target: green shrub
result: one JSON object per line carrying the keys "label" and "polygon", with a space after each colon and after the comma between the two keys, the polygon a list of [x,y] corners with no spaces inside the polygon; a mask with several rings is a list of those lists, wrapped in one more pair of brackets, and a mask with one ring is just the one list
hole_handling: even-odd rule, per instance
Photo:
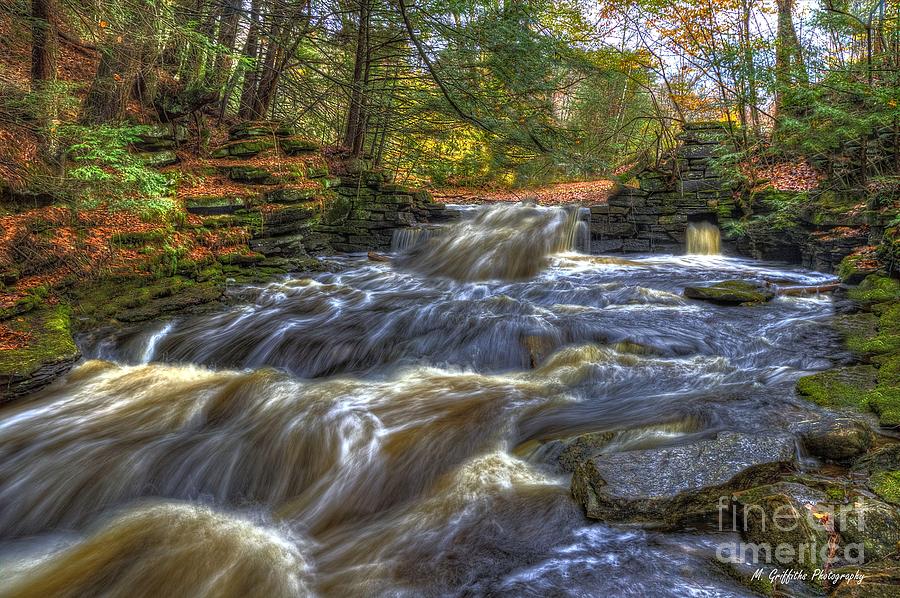
{"label": "green shrub", "polygon": [[148,127],[137,125],[67,125],[60,130],[67,143],[67,156],[72,164],[65,174],[65,182],[74,187],[75,208],[90,208],[105,204],[112,210],[132,210],[148,218],[168,218],[178,207],[172,196],[173,182],[170,177],[149,167],[135,154],[129,151],[129,145],[138,141],[140,135],[149,131]]}

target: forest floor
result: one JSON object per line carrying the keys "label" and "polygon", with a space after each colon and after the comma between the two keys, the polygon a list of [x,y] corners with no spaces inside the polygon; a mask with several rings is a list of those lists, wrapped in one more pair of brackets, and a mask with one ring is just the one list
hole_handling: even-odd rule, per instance
{"label": "forest floor", "polygon": [[492,188],[456,187],[437,188],[432,192],[435,200],[442,203],[466,205],[507,202],[514,203],[526,200],[533,200],[540,205],[563,205],[574,204],[593,205],[604,204],[615,189],[617,183],[608,179],[599,179],[591,181],[558,183],[535,187],[515,189]]}

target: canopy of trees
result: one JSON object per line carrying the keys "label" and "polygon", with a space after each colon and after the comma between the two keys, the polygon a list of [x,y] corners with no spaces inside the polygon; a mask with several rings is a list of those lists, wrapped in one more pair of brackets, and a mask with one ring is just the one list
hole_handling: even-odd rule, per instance
{"label": "canopy of trees", "polygon": [[[793,0],[583,1],[373,0],[110,0],[102,2],[63,0],[14,0],[8,12],[31,35],[31,87],[42,123],[52,134],[71,95],[78,96],[77,119],[83,124],[119,123],[137,117],[189,123],[201,134],[210,124],[231,119],[272,119],[295,125],[311,138],[337,148],[348,158],[364,157],[378,165],[439,183],[527,182],[610,173],[626,165],[653,161],[671,143],[679,121],[705,119],[730,120],[743,147],[775,140],[781,149],[827,157],[848,139],[865,137],[874,127],[895,124],[898,114],[897,66],[900,61],[900,2],[828,0],[799,8]],[[92,79],[77,89],[57,83],[59,44],[75,48],[97,64]],[[50,133],[45,150],[48,159],[59,154]]]}

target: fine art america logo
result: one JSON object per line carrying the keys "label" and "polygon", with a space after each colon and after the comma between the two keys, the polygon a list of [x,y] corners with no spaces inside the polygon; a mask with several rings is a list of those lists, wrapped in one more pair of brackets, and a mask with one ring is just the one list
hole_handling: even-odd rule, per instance
{"label": "fine art america logo", "polygon": [[[858,503],[843,505],[794,501],[785,496],[775,494],[757,502],[743,501],[736,496],[720,496],[718,503],[718,527],[720,532],[739,532],[742,539],[719,543],[715,555],[720,562],[755,566],[752,576],[753,581],[765,579],[779,585],[795,581],[808,582],[831,587],[843,582],[858,584],[865,578],[858,569],[851,569],[865,562],[863,542],[840,543],[840,530],[854,530],[853,537],[864,537],[865,525],[865,509]],[[839,572],[832,569],[842,567]]]}

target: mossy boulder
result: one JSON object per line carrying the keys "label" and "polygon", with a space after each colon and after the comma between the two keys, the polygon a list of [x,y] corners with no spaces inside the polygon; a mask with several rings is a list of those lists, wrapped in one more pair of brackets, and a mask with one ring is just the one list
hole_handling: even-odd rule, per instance
{"label": "mossy boulder", "polygon": [[[812,571],[825,565],[825,559],[820,549],[827,546],[829,534],[819,519],[815,517],[814,512],[828,513],[833,510],[828,496],[820,491],[794,482],[780,482],[755,488],[735,494],[738,525],[745,538],[757,546],[768,546],[777,560],[771,564],[777,567],[790,567]],[[791,551],[776,551],[779,546],[791,547]]]}
{"label": "mossy boulder", "polygon": [[187,137],[187,131],[183,126],[170,124],[157,124],[153,125],[145,125],[142,132],[138,135],[134,145],[142,151],[151,152],[174,149],[178,143],[184,141]]}
{"label": "mossy boulder", "polygon": [[318,151],[322,148],[318,143],[301,137],[288,137],[279,140],[279,144],[282,151],[287,155],[292,156],[313,153]]}
{"label": "mossy boulder", "polygon": [[233,181],[250,184],[271,185],[278,184],[282,182],[281,178],[266,169],[250,166],[233,166],[226,169],[228,177]]}
{"label": "mossy boulder", "polygon": [[900,280],[879,275],[870,275],[864,279],[857,288],[851,290],[848,294],[851,299],[864,303],[876,303],[896,301],[900,300]]}
{"label": "mossy boulder", "polygon": [[274,140],[269,138],[260,138],[240,141],[235,141],[219,147],[212,151],[210,155],[214,158],[225,158],[229,157],[242,158],[252,157],[275,146]]}
{"label": "mossy boulder", "polygon": [[878,265],[869,254],[861,253],[854,253],[845,257],[838,266],[837,271],[838,275],[844,283],[852,285],[859,285],[867,276],[878,273]]}
{"label": "mossy boulder", "polygon": [[774,294],[771,290],[761,287],[751,282],[740,280],[730,280],[703,286],[690,286],[684,288],[684,296],[688,298],[709,301],[715,303],[730,305],[762,303],[774,298]]}
{"label": "mossy boulder", "polygon": [[842,510],[837,520],[841,537],[841,544],[859,544],[862,548],[861,552],[865,562],[882,559],[896,552],[900,546],[900,513],[897,508],[884,502],[863,496],[856,496],[850,506]]}
{"label": "mossy boulder", "polygon": [[171,165],[178,163],[179,159],[175,151],[171,150],[161,150],[163,151],[147,152],[138,153],[138,157],[146,166],[158,168]]}
{"label": "mossy boulder", "polygon": [[250,139],[264,137],[291,137],[296,133],[292,126],[272,121],[247,121],[237,124],[229,129],[229,139],[233,141]]}
{"label": "mossy boulder", "polygon": [[251,252],[243,252],[227,254],[220,257],[219,261],[223,264],[227,265],[244,266],[251,266],[259,263],[265,260],[265,256],[257,252],[249,251]]}
{"label": "mossy boulder", "polygon": [[80,358],[80,353],[72,337],[70,321],[70,312],[68,307],[60,305],[40,309],[21,317],[3,323],[14,331],[28,335],[25,346],[18,349],[0,351],[0,402],[17,398],[35,391],[48,384],[65,372]]}
{"label": "mossy boulder", "polygon": [[185,209],[189,213],[207,216],[233,214],[244,207],[245,199],[232,196],[197,196],[185,199]]}
{"label": "mossy boulder", "polygon": [[177,312],[220,299],[223,290],[217,281],[211,280],[202,284],[186,276],[173,276],[155,280],[141,275],[125,278],[110,278],[80,289],[73,293],[71,299],[76,323],[80,329],[88,329],[107,322],[116,320],[131,322],[147,320],[165,314]]}

